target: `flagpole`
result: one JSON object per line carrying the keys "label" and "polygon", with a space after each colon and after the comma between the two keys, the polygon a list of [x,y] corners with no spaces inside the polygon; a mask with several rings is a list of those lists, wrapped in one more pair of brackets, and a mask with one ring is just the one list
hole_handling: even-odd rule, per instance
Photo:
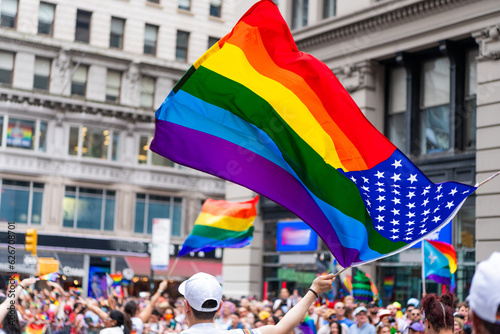
{"label": "flagpole", "polygon": [[476,183],[475,187],[477,187],[477,188],[481,186],[487,182],[491,180],[500,174],[500,171],[497,172],[489,177],[483,181],[479,183]]}
{"label": "flagpole", "polygon": [[345,268],[344,268],[340,271],[335,274],[334,275],[333,277],[335,278],[336,277],[346,270],[350,268],[351,267],[347,267]]}
{"label": "flagpole", "polygon": [[421,248],[422,252],[422,267],[421,265],[422,271],[422,289],[422,297],[424,297],[426,293],[425,278],[425,265],[424,248],[424,240],[422,240]]}
{"label": "flagpole", "polygon": [[167,275],[167,280],[170,280],[170,278],[179,260],[179,256],[178,258],[177,256],[174,262]]}

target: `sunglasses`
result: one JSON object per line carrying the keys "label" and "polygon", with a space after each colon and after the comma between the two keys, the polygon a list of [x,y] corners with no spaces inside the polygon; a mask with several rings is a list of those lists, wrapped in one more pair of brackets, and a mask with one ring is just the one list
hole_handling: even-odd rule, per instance
{"label": "sunglasses", "polygon": [[421,313],[412,313],[412,316],[417,316],[421,315]]}

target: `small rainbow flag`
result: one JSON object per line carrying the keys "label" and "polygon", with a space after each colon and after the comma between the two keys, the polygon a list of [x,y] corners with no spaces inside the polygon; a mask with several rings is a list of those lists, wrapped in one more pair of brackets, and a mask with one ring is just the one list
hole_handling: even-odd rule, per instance
{"label": "small rainbow flag", "polygon": [[122,279],[122,274],[111,274],[109,275],[113,280],[113,285],[119,285],[121,283]]}
{"label": "small rainbow flag", "polygon": [[150,149],[171,160],[244,186],[287,208],[312,227],[325,242],[342,267],[364,264],[394,254],[410,247],[450,222],[465,200],[477,188],[455,182],[433,183],[400,151],[370,123],[328,66],[306,53],[298,50],[287,24],[273,0],[262,0],[253,5],[230,32],[198,59],[175,86],[156,113],[155,134]]}
{"label": "small rainbow flag", "polygon": [[50,281],[55,282],[59,276],[60,275],[56,272],[47,274],[43,275],[40,275],[38,278],[38,280],[46,280]]}
{"label": "small rainbow flag", "polygon": [[10,279],[11,282],[15,282],[14,283],[15,286],[19,285],[20,281],[19,274],[13,274]]}
{"label": "small rainbow flag", "polygon": [[240,248],[250,244],[253,237],[253,233],[254,229],[253,222],[257,214],[256,207],[259,198],[257,195],[254,199],[244,202],[229,202],[222,200],[207,199],[203,205],[201,212],[196,221],[192,231],[185,241],[179,253],[179,257],[189,253],[189,252],[202,250],[207,252],[217,248],[222,248],[226,247],[233,248]]}
{"label": "small rainbow flag", "polygon": [[25,332],[28,334],[40,334],[44,333],[45,325],[46,324],[39,324],[31,323],[25,328]]}
{"label": "small rainbow flag", "polygon": [[451,291],[453,292],[455,285],[454,273],[457,271],[457,256],[454,247],[450,244],[438,241],[424,240],[424,251],[425,277],[442,284],[446,284],[451,286]]}

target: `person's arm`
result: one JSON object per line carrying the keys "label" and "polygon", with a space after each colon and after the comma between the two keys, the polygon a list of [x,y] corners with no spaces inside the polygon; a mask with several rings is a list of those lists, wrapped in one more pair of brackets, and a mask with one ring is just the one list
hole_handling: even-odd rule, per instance
{"label": "person's arm", "polygon": [[167,286],[167,280],[163,280],[160,284],[158,289],[155,294],[151,297],[150,303],[144,308],[140,312],[138,317],[145,323],[148,321],[151,314],[159,298],[165,290]]}
{"label": "person's arm", "polygon": [[[304,297],[298,302],[296,306],[289,310],[281,320],[275,325],[270,325],[259,328],[260,332],[263,334],[284,334],[289,333],[300,323],[311,304],[317,297],[312,291],[308,291]],[[315,291],[318,295],[328,291],[332,288],[334,277],[333,273],[328,275],[320,276],[315,279],[310,288]]]}
{"label": "person's arm", "polygon": [[[22,281],[15,287],[13,286],[14,282],[10,280],[8,281],[9,283],[6,293],[7,293],[7,297],[4,301],[0,306],[0,323],[2,323],[4,319],[7,315],[10,309],[15,309],[15,305],[21,291],[21,290],[26,288],[30,285],[35,283],[35,278],[27,278]],[[10,288],[13,287],[13,289]]]}
{"label": "person's arm", "polygon": [[79,302],[87,307],[87,309],[88,309],[98,315],[103,321],[108,318],[108,314],[104,311],[98,307],[97,307],[87,300],[84,300],[82,297],[81,299],[80,297]]}

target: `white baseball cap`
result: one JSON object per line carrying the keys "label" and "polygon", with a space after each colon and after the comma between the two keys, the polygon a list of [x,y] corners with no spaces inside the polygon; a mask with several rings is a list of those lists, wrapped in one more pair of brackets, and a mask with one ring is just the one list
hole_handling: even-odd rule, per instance
{"label": "white baseball cap", "polygon": [[366,307],[362,306],[358,306],[360,307],[357,307],[353,313],[353,314],[355,317],[358,313],[363,312],[367,313],[367,311]]}
{"label": "white baseball cap", "polygon": [[[189,279],[181,283],[178,290],[185,298],[191,307],[196,310],[202,312],[212,312],[218,310],[222,296],[222,289],[219,283],[214,276],[206,273],[197,273],[189,278]],[[208,300],[216,300],[216,306],[209,308],[201,306]]]}
{"label": "white baseball cap", "polygon": [[500,285],[500,252],[495,252],[486,260],[481,262],[477,267],[471,283],[470,295],[467,299],[469,302],[471,308],[478,317],[485,321],[492,323],[500,324],[500,318],[497,314],[497,311],[500,304],[500,289],[498,288]]}

